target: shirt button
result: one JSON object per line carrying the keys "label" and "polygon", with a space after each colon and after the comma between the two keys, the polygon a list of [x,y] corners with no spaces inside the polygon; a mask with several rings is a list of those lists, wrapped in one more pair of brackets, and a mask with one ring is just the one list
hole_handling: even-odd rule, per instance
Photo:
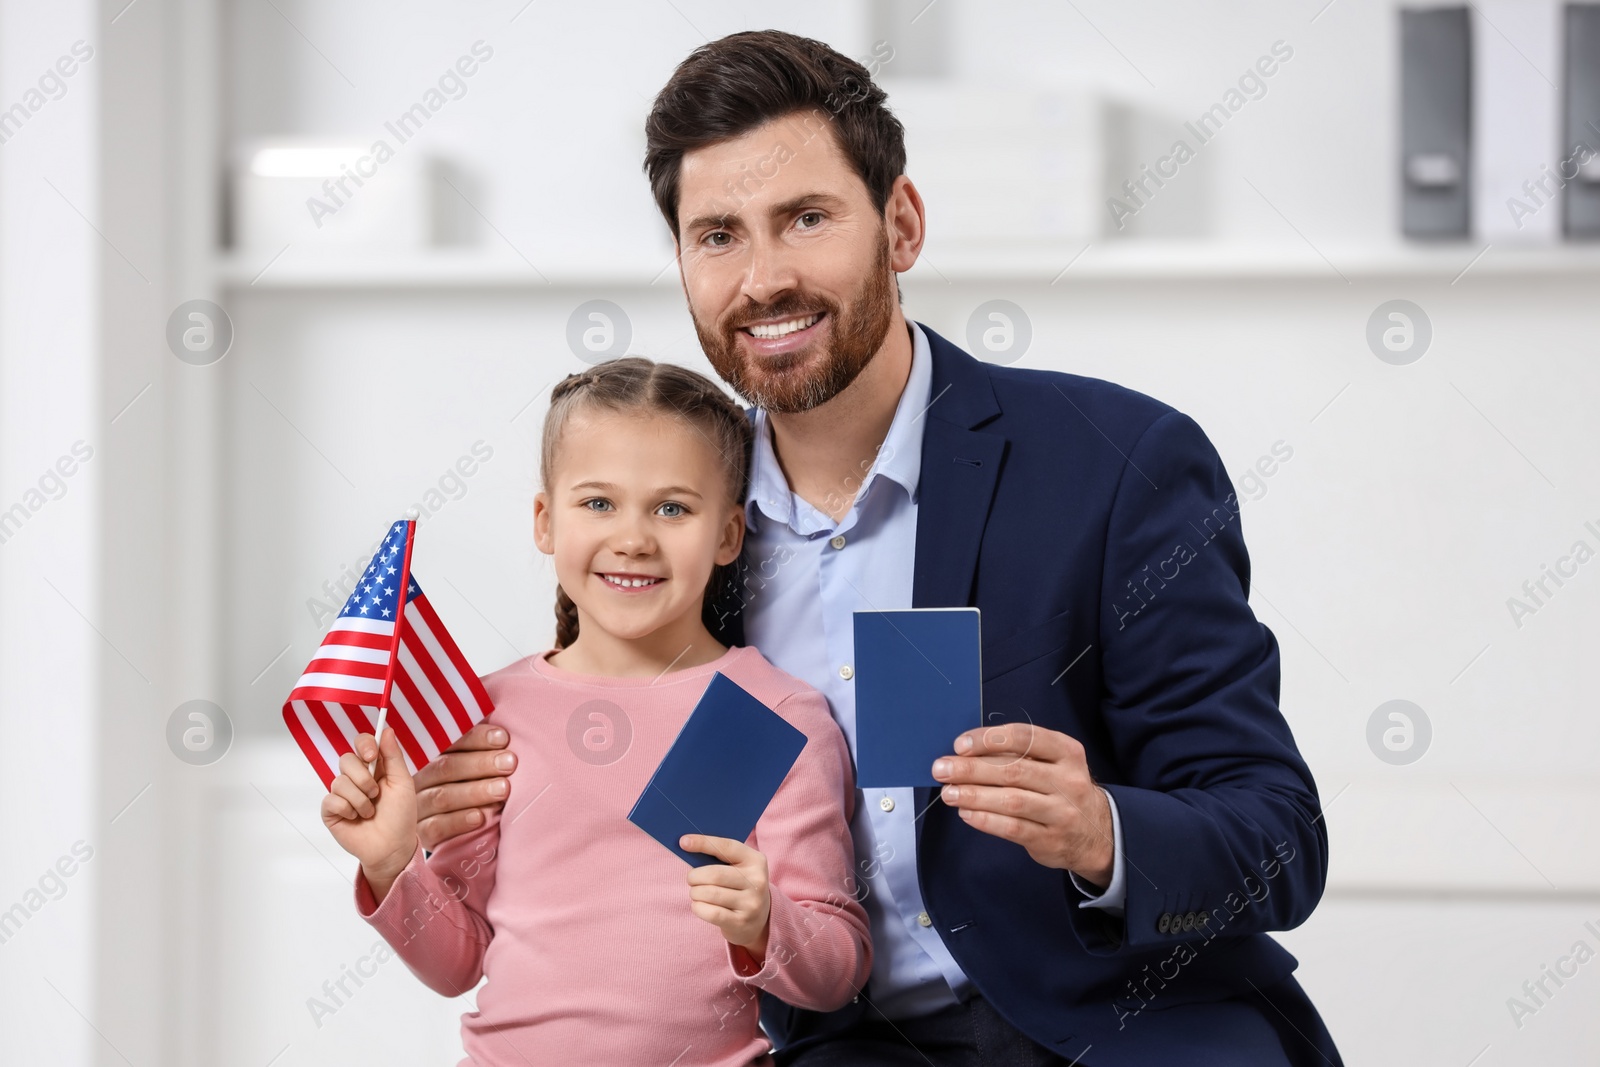
{"label": "shirt button", "polygon": [[880,799],[879,804],[880,808],[885,812],[889,812],[893,810],[895,806],[894,800],[890,796],[885,796]]}
{"label": "shirt button", "polygon": [[849,680],[853,678],[854,671],[850,665],[846,664],[839,668],[839,674],[842,679]]}
{"label": "shirt button", "polygon": [[846,543],[846,538],[842,535],[837,535],[830,540],[831,546],[835,549],[842,549]]}
{"label": "shirt button", "polygon": [[926,911],[922,911],[917,917],[917,920],[920,925],[924,927],[930,927],[932,924],[932,919]]}

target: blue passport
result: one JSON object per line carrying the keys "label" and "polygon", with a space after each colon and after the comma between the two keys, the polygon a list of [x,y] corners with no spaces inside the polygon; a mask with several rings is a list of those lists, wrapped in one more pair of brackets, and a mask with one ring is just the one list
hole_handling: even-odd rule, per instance
{"label": "blue passport", "polygon": [[717,671],[629,813],[627,818],[694,867],[724,862],[708,854],[686,852],[677,844],[681,835],[695,833],[746,841],[806,744],[806,735],[722,673]]}
{"label": "blue passport", "polygon": [[854,612],[854,681],[856,693],[856,758],[858,787],[871,788],[938,786],[930,768],[937,758],[953,754],[956,736],[982,725],[980,612],[974,607]]}

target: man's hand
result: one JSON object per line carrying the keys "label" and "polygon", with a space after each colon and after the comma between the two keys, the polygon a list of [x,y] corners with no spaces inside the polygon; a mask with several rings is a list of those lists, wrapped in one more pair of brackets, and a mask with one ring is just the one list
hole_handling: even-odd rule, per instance
{"label": "man's hand", "polygon": [[956,757],[943,757],[933,764],[933,777],[945,784],[940,797],[949,805],[958,808],[960,816],[976,829],[1021,845],[1038,864],[1069,871],[1102,888],[1109,884],[1115,862],[1110,802],[1089,774],[1083,746],[1069,735],[1023,723],[988,727],[965,732],[955,740]]}
{"label": "man's hand", "polygon": [[431,851],[446,841],[482,826],[488,814],[503,808],[510,791],[508,776],[516,766],[516,754],[505,750],[509,740],[506,729],[481,722],[464,735],[443,754],[420,771],[413,778],[417,794],[417,832],[424,848]]}
{"label": "man's hand", "polygon": [[692,909],[697,916],[719,928],[729,943],[744,948],[757,963],[763,963],[767,947],[770,900],[767,862],[763,853],[739,841],[707,835],[690,834],[681,836],[679,844],[684,850],[712,855],[724,863],[690,868],[687,876]]}

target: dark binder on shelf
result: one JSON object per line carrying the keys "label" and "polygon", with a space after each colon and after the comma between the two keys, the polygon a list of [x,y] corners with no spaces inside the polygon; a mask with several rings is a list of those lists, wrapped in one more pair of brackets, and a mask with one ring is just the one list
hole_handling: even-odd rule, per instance
{"label": "dark binder on shelf", "polygon": [[627,818],[694,867],[723,862],[707,854],[686,852],[677,844],[681,835],[695,833],[746,841],[806,744],[806,735],[722,673],[717,671],[629,813]]}
{"label": "dark binder on shelf", "polygon": [[854,682],[856,689],[856,743],[857,785],[864,788],[937,786],[930,767],[938,757],[953,754],[953,742],[960,733],[982,726],[981,643],[980,614],[976,607],[854,612]]}
{"label": "dark binder on shelf", "polygon": [[1564,93],[1560,175],[1564,183],[1563,233],[1566,238],[1589,239],[1600,238],[1600,3],[1568,3],[1564,12]]}
{"label": "dark binder on shelf", "polygon": [[1409,238],[1466,238],[1470,232],[1471,37],[1468,6],[1401,10],[1401,143],[1400,160],[1402,232]]}

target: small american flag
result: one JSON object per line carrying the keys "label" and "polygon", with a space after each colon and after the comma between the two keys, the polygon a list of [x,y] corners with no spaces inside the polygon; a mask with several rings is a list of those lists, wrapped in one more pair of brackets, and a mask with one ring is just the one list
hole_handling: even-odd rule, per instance
{"label": "small american flag", "polygon": [[415,521],[397,521],[283,706],[283,720],[327,788],[338,774],[339,756],[352,750],[357,734],[373,733],[383,708],[385,725],[393,728],[412,774],[430,762],[494,708],[486,692],[410,573]]}

